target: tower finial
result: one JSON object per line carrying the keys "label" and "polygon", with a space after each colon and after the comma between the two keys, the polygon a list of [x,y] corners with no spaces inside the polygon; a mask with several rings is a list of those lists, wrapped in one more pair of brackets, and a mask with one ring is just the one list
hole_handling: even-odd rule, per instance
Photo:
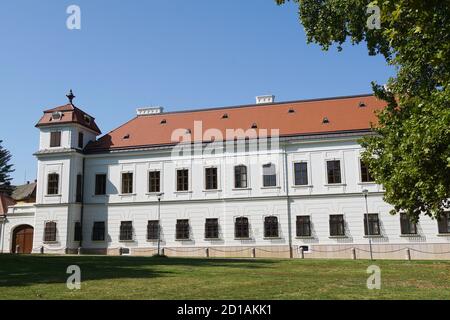
{"label": "tower finial", "polygon": [[74,104],[72,102],[75,97],[76,97],[73,93],[72,89],[71,88],[69,94],[66,95],[66,96],[69,100],[70,104]]}

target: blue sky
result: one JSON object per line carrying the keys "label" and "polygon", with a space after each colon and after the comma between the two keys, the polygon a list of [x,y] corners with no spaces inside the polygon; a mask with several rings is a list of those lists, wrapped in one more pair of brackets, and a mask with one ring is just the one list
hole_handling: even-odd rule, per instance
{"label": "blue sky", "polygon": [[[28,0],[1,0],[0,5],[0,139],[12,153],[16,171],[13,175],[14,183],[23,183],[24,179],[33,180],[36,175],[36,162],[32,154],[38,147],[38,131],[34,126],[45,109],[65,104],[67,91],[72,88],[76,96],[75,104],[96,118],[104,134],[135,116],[136,107],[163,105],[166,111],[253,103],[255,95],[274,94],[279,101],[357,94],[371,92],[370,81],[385,83],[394,70],[386,65],[382,57],[369,57],[365,45],[345,47],[344,51],[339,53],[334,49],[324,53],[316,44],[307,45],[303,28],[298,22],[297,8],[293,3],[278,8],[272,0],[191,0],[173,0],[169,1],[145,0],[124,1],[116,0]],[[67,7],[73,4],[81,7],[81,30],[66,29]]]}

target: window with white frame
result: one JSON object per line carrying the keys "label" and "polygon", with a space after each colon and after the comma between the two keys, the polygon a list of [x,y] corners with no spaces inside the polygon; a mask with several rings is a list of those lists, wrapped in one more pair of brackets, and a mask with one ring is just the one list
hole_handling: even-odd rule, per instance
{"label": "window with white frame", "polygon": [[326,162],[327,174],[327,183],[330,184],[338,184],[342,183],[341,171],[340,160],[329,160]]}
{"label": "window with white frame", "polygon": [[307,162],[298,162],[294,163],[294,185],[299,186],[304,185],[308,185],[308,167]]}
{"label": "window with white frame", "polygon": [[235,188],[247,188],[248,186],[248,182],[247,167],[244,165],[239,165],[234,167],[235,184]]}
{"label": "window with white frame", "polygon": [[263,165],[263,186],[266,187],[273,187],[277,185],[277,181],[276,169],[275,164],[271,163],[269,163]]}

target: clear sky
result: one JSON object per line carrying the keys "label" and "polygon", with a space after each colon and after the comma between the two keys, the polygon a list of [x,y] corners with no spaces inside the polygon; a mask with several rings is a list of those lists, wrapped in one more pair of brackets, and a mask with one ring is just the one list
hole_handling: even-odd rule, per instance
{"label": "clear sky", "polygon": [[[297,8],[293,3],[278,8],[273,0],[133,0],[129,1],[117,0],[1,0],[0,6],[0,140],[12,152],[15,168],[14,183],[18,184],[36,177],[36,161],[32,154],[38,149],[38,131],[34,126],[44,110],[67,103],[65,95],[72,88],[76,96],[74,104],[94,116],[104,134],[132,118],[137,107],[160,105],[168,111],[254,103],[255,95],[274,94],[278,101],[371,93],[370,81],[385,83],[394,70],[386,65],[383,57],[369,57],[365,45],[345,47],[339,54],[335,48],[325,53],[316,45],[306,43],[305,33],[298,20]],[[66,28],[67,7],[74,4],[81,8],[81,30],[70,30]]]}

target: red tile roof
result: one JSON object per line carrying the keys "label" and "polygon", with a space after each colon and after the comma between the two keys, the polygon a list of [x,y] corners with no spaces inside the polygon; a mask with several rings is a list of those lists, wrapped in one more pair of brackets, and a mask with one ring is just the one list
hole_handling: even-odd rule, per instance
{"label": "red tile roof", "polygon": [[5,194],[0,194],[0,215],[5,215],[8,211],[8,206],[16,205],[15,204],[15,202],[12,198]]}
{"label": "red tile roof", "polygon": [[[46,126],[51,125],[57,125],[71,123],[76,123],[81,125],[96,132],[96,133],[101,134],[101,132],[95,122],[95,118],[89,115],[80,109],[76,107],[72,104],[68,104],[44,111],[44,115],[42,117],[36,125],[36,127]],[[60,119],[53,119],[51,115],[55,112],[61,112],[62,116]]]}
{"label": "red tile roof", "polygon": [[[250,129],[253,125],[257,126],[256,132],[260,137],[264,135],[260,130],[267,129],[270,136],[270,129],[279,129],[279,137],[311,134],[332,133],[336,132],[369,130],[372,123],[376,124],[375,111],[381,109],[385,106],[385,102],[378,100],[372,95],[359,95],[361,96],[343,97],[298,101],[208,109],[165,113],[150,115],[138,116],[94,142],[87,146],[87,152],[99,152],[111,150],[163,145],[168,145],[176,143],[172,138],[173,131],[181,128],[190,129],[194,135],[194,121],[202,121],[203,134],[207,129],[215,128],[221,131],[226,138],[226,129]],[[328,123],[323,123],[324,118],[328,119]],[[365,106],[360,106],[361,102]]]}

